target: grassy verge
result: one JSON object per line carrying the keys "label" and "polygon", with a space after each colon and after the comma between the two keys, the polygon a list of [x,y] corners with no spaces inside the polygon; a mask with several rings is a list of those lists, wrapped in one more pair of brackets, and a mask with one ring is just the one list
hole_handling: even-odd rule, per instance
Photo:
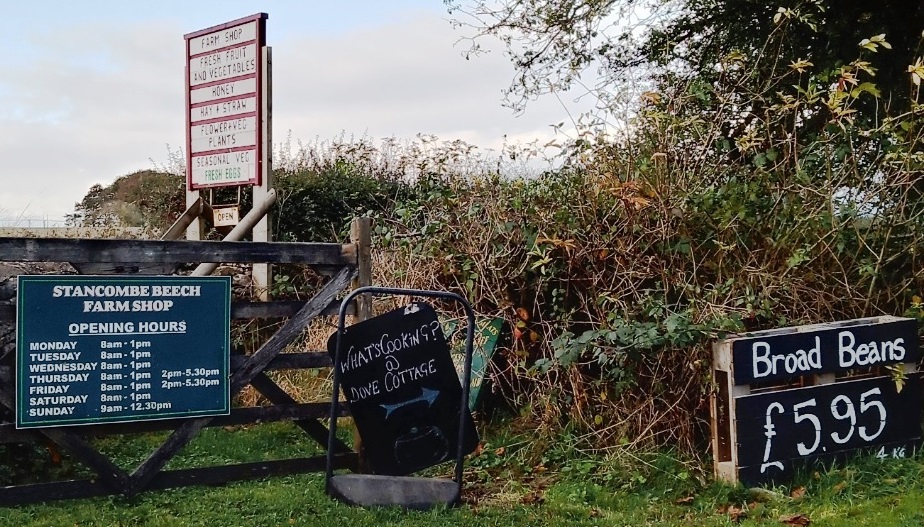
{"label": "grassy verge", "polygon": [[[536,452],[524,437],[496,438],[468,463],[466,473],[465,504],[460,508],[418,512],[348,507],[328,498],[323,491],[323,476],[316,474],[231,484],[221,487],[198,487],[145,493],[133,499],[105,498],[57,502],[0,509],[0,526],[173,526],[386,525],[431,526],[451,524],[471,526],[604,525],[662,526],[789,525],[845,526],[921,526],[924,522],[924,460],[921,456],[899,460],[858,459],[843,467],[821,468],[801,474],[789,487],[757,491],[712,483],[703,476],[704,468],[661,454],[644,455],[624,453],[607,457],[567,456],[564,446]],[[317,450],[298,430],[281,424],[248,428],[208,431],[194,441],[173,464],[173,468],[309,454]],[[109,441],[99,445],[126,467],[135,463],[160,442],[156,436],[143,436],[131,440]]]}

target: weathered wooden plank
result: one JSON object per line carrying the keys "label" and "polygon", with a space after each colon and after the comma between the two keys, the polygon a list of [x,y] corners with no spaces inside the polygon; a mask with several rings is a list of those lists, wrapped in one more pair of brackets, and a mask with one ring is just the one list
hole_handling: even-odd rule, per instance
{"label": "weathered wooden plank", "polygon": [[86,275],[170,275],[174,273],[178,267],[178,264],[139,263],[84,262],[69,262],[71,266],[77,270],[79,274]]}
{"label": "weathered wooden plank", "polygon": [[[297,301],[246,302],[232,302],[231,309],[231,318],[236,319],[269,318],[281,318],[293,316],[305,305],[306,301]],[[14,304],[0,303],[0,322],[15,322],[16,308]],[[340,302],[335,300],[322,311],[321,315],[337,315]],[[355,308],[351,305],[348,309],[347,315],[355,315]]]}
{"label": "weathered wooden plank", "polygon": [[[288,405],[297,403],[289,394],[263,373],[261,373],[252,380],[251,385],[267,398],[271,403]],[[326,447],[329,436],[329,429],[316,419],[305,419],[295,420],[294,424],[298,426],[320,445]],[[335,439],[335,452],[338,453],[350,452],[351,450],[347,445],[338,439]]]}
{"label": "weathered wooden plank", "polygon": [[[100,476],[100,480],[115,494],[125,488],[128,480],[128,474],[114,464],[105,456],[100,453],[81,437],[71,432],[58,428],[40,429],[43,435],[65,449],[78,460],[94,471]],[[12,395],[4,389],[0,389],[0,403],[10,409],[15,409],[15,401]]]}
{"label": "weathered wooden plank", "polygon": [[[164,471],[157,474],[151,481],[147,489],[156,490],[196,485],[222,485],[229,482],[263,478],[273,476],[282,476],[321,471],[325,469],[326,456],[316,456],[307,458],[297,458],[236,464],[232,465]],[[350,453],[335,455],[335,468],[342,469],[352,469],[355,465],[355,455]]]}
{"label": "weathered wooden plank", "polygon": [[[157,490],[197,485],[220,485],[231,482],[275,476],[282,476],[321,471],[325,469],[325,456],[245,463],[232,465],[176,470],[161,472],[151,482],[148,489]],[[11,506],[59,500],[99,497],[115,494],[100,481],[91,479],[77,479],[0,487],[0,506]],[[355,455],[351,453],[335,455],[335,468],[355,470]]]}
{"label": "weathered wooden plank", "polygon": [[9,300],[15,297],[16,293],[17,286],[17,282],[16,277],[12,276],[0,281],[0,301],[4,301]]}
{"label": "weathered wooden plank", "polygon": [[[271,361],[264,369],[264,371],[287,369],[325,368],[332,366],[332,361],[326,352],[319,352],[289,353],[280,354]],[[243,366],[247,360],[247,356],[241,355],[232,355],[231,360],[231,367],[233,371]]]}
{"label": "weathered wooden plank", "polygon": [[[307,301],[294,300],[296,301],[241,302],[233,302],[231,308],[231,316],[235,319],[266,318],[276,318],[289,317],[293,316],[304,306]],[[328,305],[321,313],[323,315],[338,315],[340,302],[335,300]],[[351,305],[347,313],[352,316],[356,311]]]}
{"label": "weathered wooden plank", "polygon": [[[372,285],[371,235],[372,229],[372,223],[371,218],[355,218],[351,225],[351,240],[356,246],[358,251],[357,266],[357,275],[353,286],[357,288]],[[372,296],[367,294],[358,296],[355,301],[357,316],[357,322],[366,320],[372,316]]]}
{"label": "weathered wooden plank", "polygon": [[48,482],[0,487],[0,506],[11,506],[57,500],[72,499],[78,499],[111,495],[116,494],[101,481],[90,479],[74,480]]}
{"label": "weathered wooden plank", "polygon": [[[258,350],[231,377],[231,394],[235,395],[255,378],[304,328],[313,318],[317,317],[336,296],[347,287],[355,271],[349,267],[343,269],[324,286],[311,301],[310,301]],[[131,476],[127,492],[131,496],[146,488],[148,484],[175,454],[182,448],[209,422],[211,418],[190,419],[171,434],[163,444],[138,466]]]}
{"label": "weathered wooden plank", "polygon": [[[326,418],[329,414],[330,405],[326,403],[296,403],[292,404],[277,404],[273,406],[240,408],[232,409],[231,414],[226,416],[216,416],[206,427],[222,427],[290,420],[295,421]],[[60,429],[73,431],[85,437],[98,437],[172,430],[183,424],[186,419],[170,419],[151,421],[136,421],[128,423],[114,423],[75,427],[59,427]],[[17,430],[12,422],[0,423],[0,443],[10,443],[40,441],[45,437],[35,429]],[[350,415],[343,404],[342,416]]]}
{"label": "weathered wooden plank", "polygon": [[96,263],[127,263],[131,265],[204,262],[273,263],[288,263],[310,265],[340,265],[355,266],[357,262],[356,248],[354,244],[274,242],[248,242],[133,240],[30,238],[0,238],[0,261],[59,262]]}
{"label": "weathered wooden plank", "polygon": [[[357,274],[353,284],[354,288],[358,288],[372,285],[371,238],[372,223],[371,218],[353,218],[351,225],[351,240],[357,248]],[[362,322],[372,317],[372,295],[365,294],[357,296],[354,302],[356,313],[355,322]],[[358,457],[358,464],[360,471],[364,472],[368,471],[362,437],[354,426],[353,431],[353,440]]]}

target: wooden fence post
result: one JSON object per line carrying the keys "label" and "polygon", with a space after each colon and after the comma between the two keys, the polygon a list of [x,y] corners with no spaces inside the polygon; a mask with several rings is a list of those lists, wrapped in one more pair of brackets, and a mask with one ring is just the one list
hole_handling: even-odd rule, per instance
{"label": "wooden fence post", "polygon": [[[268,197],[269,192],[274,192],[274,180],[272,162],[272,48],[267,46],[263,48],[263,66],[264,70],[262,92],[263,101],[262,103],[263,113],[261,117],[262,135],[262,149],[261,183],[252,187],[253,201],[255,205]],[[253,263],[252,270],[252,279],[257,298],[262,301],[270,301],[273,277],[271,263]],[[273,241],[273,211],[268,212],[257,222],[252,231],[252,241],[268,242]]]}
{"label": "wooden fence post", "polygon": [[[353,284],[354,288],[372,285],[371,240],[371,218],[370,217],[354,218],[351,225],[351,243],[356,244],[358,260],[357,276]],[[356,300],[357,308],[355,322],[364,321],[372,316],[371,295],[359,295]]]}
{"label": "wooden fence post", "polygon": [[[351,243],[355,244],[358,262],[357,273],[352,285],[354,289],[360,287],[372,285],[371,242],[371,218],[365,217],[352,219],[351,228]],[[369,319],[372,315],[372,295],[360,295],[356,297],[356,312],[354,323]],[[353,426],[354,448],[357,455],[357,471],[362,472],[367,472],[363,446],[358,430]],[[339,397],[339,394],[333,394],[333,397]]]}

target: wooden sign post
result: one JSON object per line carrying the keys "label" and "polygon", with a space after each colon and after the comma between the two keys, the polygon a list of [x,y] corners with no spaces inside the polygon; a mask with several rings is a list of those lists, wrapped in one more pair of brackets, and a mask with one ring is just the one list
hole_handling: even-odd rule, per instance
{"label": "wooden sign post", "polygon": [[[266,44],[266,12],[253,15],[184,35],[186,46],[186,85],[187,207],[193,207],[201,197],[201,190],[232,186],[252,186],[254,208],[266,200],[272,188],[271,49]],[[252,278],[259,298],[267,301],[272,283],[271,266],[265,263],[253,264]],[[254,242],[272,242],[272,214],[268,211],[251,229]],[[198,240],[203,238],[202,222],[197,218],[187,227],[187,239]]]}
{"label": "wooden sign post", "polygon": [[733,483],[761,484],[789,480],[795,467],[817,459],[837,459],[859,450],[872,451],[883,457],[903,457],[911,455],[920,443],[921,388],[916,366],[920,356],[916,323],[912,318],[876,317],[865,319],[763,331],[726,339],[717,343],[714,349],[714,379],[718,390],[712,401],[712,438],[716,478]]}

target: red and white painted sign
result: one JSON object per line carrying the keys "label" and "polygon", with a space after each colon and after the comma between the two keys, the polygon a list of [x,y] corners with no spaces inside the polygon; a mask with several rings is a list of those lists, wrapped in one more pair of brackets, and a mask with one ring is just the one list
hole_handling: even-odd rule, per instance
{"label": "red and white painted sign", "polygon": [[263,156],[263,122],[266,108],[262,91],[264,70],[262,50],[265,45],[265,26],[268,15],[262,13],[185,35],[187,55],[186,82],[187,132],[187,188],[191,190],[228,185],[259,185]]}

